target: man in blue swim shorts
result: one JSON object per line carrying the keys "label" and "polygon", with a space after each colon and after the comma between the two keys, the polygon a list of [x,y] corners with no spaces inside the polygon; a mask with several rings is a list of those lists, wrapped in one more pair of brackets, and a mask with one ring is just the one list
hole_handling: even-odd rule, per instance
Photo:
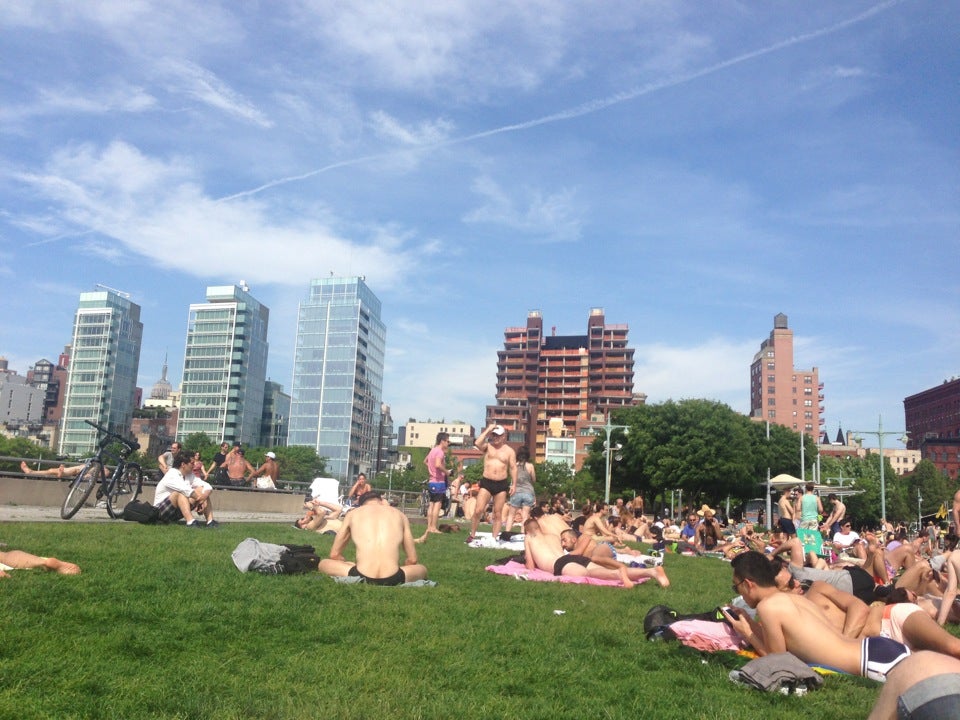
{"label": "man in blue swim shorts", "polygon": [[911,654],[906,646],[887,638],[855,639],[841,635],[829,621],[821,608],[803,595],[781,592],[775,579],[779,569],[763,553],[748,551],[735,557],[731,562],[733,573],[733,591],[740,594],[749,607],[756,609],[756,620],[741,612],[736,618],[724,611],[724,615],[731,626],[760,656],[777,653],[790,652],[808,664],[828,666],[844,672],[884,682],[887,674]]}

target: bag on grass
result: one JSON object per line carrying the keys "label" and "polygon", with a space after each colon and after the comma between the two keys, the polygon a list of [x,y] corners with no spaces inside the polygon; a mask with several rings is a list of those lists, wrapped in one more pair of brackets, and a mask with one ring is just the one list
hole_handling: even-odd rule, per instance
{"label": "bag on grass", "polygon": [[122,515],[123,520],[138,522],[144,524],[149,524],[156,523],[159,518],[159,510],[151,504],[140,500],[134,500],[125,505]]}
{"label": "bag on grass", "polygon": [[232,554],[233,563],[242,572],[254,571],[265,574],[297,574],[316,571],[320,558],[316,555],[314,546],[304,545],[282,545],[261,542],[253,538],[248,538],[239,544]]}

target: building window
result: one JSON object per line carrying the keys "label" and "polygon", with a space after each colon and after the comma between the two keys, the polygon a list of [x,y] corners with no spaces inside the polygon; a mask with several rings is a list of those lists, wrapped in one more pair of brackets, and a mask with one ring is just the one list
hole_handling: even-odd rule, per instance
{"label": "building window", "polygon": [[773,371],[771,370],[775,370],[775,363],[771,362],[767,363],[767,369]]}
{"label": "building window", "polygon": [[774,351],[770,350],[769,349],[766,353],[766,357],[770,358],[774,358]]}
{"label": "building window", "polygon": [[768,398],[768,406],[774,406],[775,404],[775,398]]}
{"label": "building window", "polygon": [[771,419],[775,419],[776,417],[776,412],[772,410],[769,410],[768,413],[768,417]]}
{"label": "building window", "polygon": [[767,379],[768,381],[772,383],[775,382],[775,376],[773,375],[769,375]]}
{"label": "building window", "polygon": [[775,394],[775,386],[769,386],[767,390],[768,394]]}

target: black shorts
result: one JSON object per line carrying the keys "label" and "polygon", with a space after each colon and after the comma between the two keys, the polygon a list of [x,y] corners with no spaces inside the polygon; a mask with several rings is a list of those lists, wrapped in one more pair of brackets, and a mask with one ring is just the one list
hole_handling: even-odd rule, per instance
{"label": "black shorts", "polygon": [[845,568],[850,576],[852,588],[851,594],[869,605],[875,599],[874,595],[874,591],[876,584],[872,576],[865,570],[857,566],[853,566]]}
{"label": "black shorts", "polygon": [[488,491],[493,496],[503,493],[509,492],[511,483],[510,479],[498,480],[491,480],[485,477],[480,480],[480,488]]}
{"label": "black shorts", "polygon": [[442,503],[446,498],[446,492],[438,492],[436,493],[432,492],[428,492],[429,500],[430,503]]}
{"label": "black shorts", "polygon": [[780,529],[782,530],[784,534],[792,536],[797,534],[795,525],[793,520],[785,517],[780,517],[778,521]]}
{"label": "black shorts", "polygon": [[366,576],[359,572],[356,566],[352,566],[348,572],[348,576],[353,577],[361,577],[365,583],[374,585],[387,586],[395,586],[404,584],[407,580],[402,568],[399,568],[394,575],[386,578],[373,578]]}
{"label": "black shorts", "polygon": [[556,559],[553,571],[554,576],[561,576],[563,569],[567,564],[574,563],[586,568],[591,562],[589,558],[581,555],[568,554]]}

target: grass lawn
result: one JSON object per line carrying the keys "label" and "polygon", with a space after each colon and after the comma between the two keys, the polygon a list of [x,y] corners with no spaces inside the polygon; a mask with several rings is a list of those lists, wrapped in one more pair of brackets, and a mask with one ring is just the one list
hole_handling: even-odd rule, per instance
{"label": "grass lawn", "polygon": [[880,686],[858,678],[829,675],[823,689],[800,698],[765,694],[736,686],[727,679],[728,670],[743,662],[725,654],[703,655],[676,643],[646,642],[642,629],[643,614],[654,604],[667,603],[682,612],[705,611],[730,600],[730,567],[719,560],[668,556],[666,566],[673,586],[662,590],[651,580],[633,590],[526,582],[485,572],[484,566],[509,552],[467,548],[460,535],[433,536],[419,551],[437,588],[387,588],[337,584],[323,576],[266,576],[237,572],[229,554],[246,536],[277,543],[313,543],[325,555],[332,539],[276,524],[231,524],[212,531],[124,524],[54,523],[2,523],[0,537],[9,547],[77,562],[84,574],[72,577],[21,570],[0,583],[0,718],[391,718],[647,718],[689,720],[866,717]]}

